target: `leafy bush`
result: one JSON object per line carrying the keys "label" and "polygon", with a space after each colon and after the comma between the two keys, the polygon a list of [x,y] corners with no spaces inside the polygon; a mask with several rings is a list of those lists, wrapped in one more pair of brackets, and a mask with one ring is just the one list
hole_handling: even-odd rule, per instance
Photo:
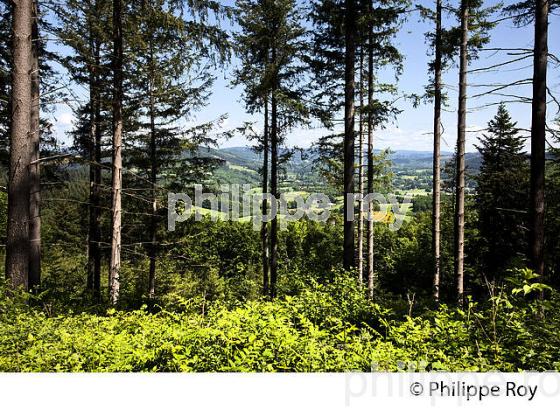
{"label": "leafy bush", "polygon": [[[188,308],[180,312],[164,310],[152,315],[145,309],[128,312],[110,310],[103,316],[86,313],[53,316],[14,297],[0,301],[0,371],[220,371],[294,371],[298,372],[368,370],[394,371],[415,369],[465,371],[558,369],[560,340],[558,334],[560,302],[554,293],[545,301],[508,296],[512,291],[501,293],[486,305],[469,304],[464,311],[441,306],[439,310],[429,311],[418,317],[398,316],[395,311],[367,301],[360,288],[342,275],[339,280],[327,285],[316,284],[301,295],[274,301],[250,301],[235,307],[229,307],[217,302],[208,304],[203,314]],[[546,321],[535,320],[540,315],[546,315]]]}

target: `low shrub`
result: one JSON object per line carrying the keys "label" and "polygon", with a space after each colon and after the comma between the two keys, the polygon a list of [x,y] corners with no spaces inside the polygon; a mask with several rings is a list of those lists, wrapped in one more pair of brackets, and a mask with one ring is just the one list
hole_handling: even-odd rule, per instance
{"label": "low shrub", "polygon": [[[162,310],[154,314],[145,309],[128,312],[110,310],[103,316],[86,313],[53,316],[14,297],[0,301],[0,371],[83,371],[240,372],[261,372],[288,371],[301,372],[430,370],[473,371],[503,370],[508,371],[558,369],[559,358],[558,314],[560,305],[556,294],[544,301],[501,296],[502,300],[494,300],[483,306],[470,303],[463,311],[444,306],[416,317],[398,316],[376,304],[368,302],[360,289],[343,279],[330,285],[317,285],[300,295],[273,301],[252,301],[233,307],[217,303],[211,304],[203,314],[187,309],[180,311]],[[546,315],[547,321],[534,320],[539,315]]]}

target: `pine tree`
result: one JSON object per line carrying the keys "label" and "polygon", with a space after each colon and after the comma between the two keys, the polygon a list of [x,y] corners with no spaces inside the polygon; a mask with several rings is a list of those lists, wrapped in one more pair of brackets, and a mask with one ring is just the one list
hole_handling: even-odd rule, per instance
{"label": "pine tree", "polygon": [[425,35],[430,42],[430,47],[433,52],[434,58],[429,65],[430,73],[433,73],[433,78],[429,89],[428,94],[433,97],[434,109],[433,132],[433,168],[432,191],[432,245],[433,267],[433,290],[434,300],[438,303],[440,296],[441,268],[441,221],[441,153],[440,155],[442,125],[441,121],[442,101],[442,75],[445,65],[444,51],[443,49],[445,32],[442,24],[443,16],[443,7],[442,0],[435,0],[435,11],[428,8],[421,8],[421,14],[433,21],[435,28],[435,32],[431,31]]}
{"label": "pine tree", "polygon": [[[304,98],[303,76],[305,69],[303,62],[306,51],[304,35],[305,31],[301,25],[302,11],[294,0],[239,0],[236,4],[241,33],[237,37],[240,46],[238,50],[243,66],[238,73],[239,79],[246,87],[245,97],[249,110],[256,106],[259,112],[270,98],[270,124],[269,129],[270,151],[270,192],[274,198],[279,199],[278,180],[279,166],[281,161],[279,150],[286,132],[297,124],[306,124],[309,114],[309,110]],[[278,255],[278,217],[271,219],[269,247],[270,265],[269,293],[272,298],[276,297],[277,289]]]}
{"label": "pine tree", "polygon": [[[396,111],[390,102],[382,100],[382,95],[396,91],[391,84],[381,84],[375,81],[375,72],[383,67],[394,65],[397,75],[400,71],[402,58],[397,48],[391,42],[402,20],[407,1],[390,1],[379,4],[368,1],[347,2],[339,0],[313,1],[310,16],[314,28],[312,38],[312,55],[310,59],[310,66],[316,89],[314,97],[318,116],[326,127],[333,128],[337,117],[343,109],[356,111],[355,103],[351,108],[348,92],[355,88],[348,81],[355,77],[352,72],[359,63],[357,58],[362,52],[368,56],[366,92],[360,86],[357,91],[367,93],[369,101],[362,107],[357,107],[367,122],[368,146],[368,158],[373,158],[373,130],[383,125]],[[333,176],[332,172],[339,167],[343,176],[343,189],[346,194],[354,178],[353,161],[355,145],[349,136],[352,120],[346,111],[345,120],[345,131],[342,145],[338,141],[342,135],[337,133],[322,138],[319,144],[320,165],[329,176]],[[344,263],[348,268],[354,264],[354,231],[352,221],[345,220]],[[368,282],[373,282],[372,259],[373,236],[368,233]],[[338,164],[337,146],[344,154],[343,164]],[[346,34],[352,34],[350,40],[348,45]],[[372,225],[368,224],[369,232],[373,233]],[[353,29],[354,33],[348,33],[348,28]],[[374,166],[372,161],[367,170]],[[368,190],[372,186],[368,182]],[[345,206],[345,214],[349,210]],[[347,51],[347,45],[352,46]]]}
{"label": "pine tree", "polygon": [[432,245],[434,268],[433,290],[435,302],[438,302],[440,297],[440,237],[441,233],[440,220],[441,190],[440,176],[441,156],[440,158],[441,133],[442,73],[442,0],[436,0],[436,28],[434,50],[435,55],[434,62],[434,138],[433,161],[433,186],[432,193],[433,197],[432,216]]}
{"label": "pine tree", "polygon": [[0,165],[3,170],[7,170],[9,159],[9,145],[10,131],[9,127],[10,121],[10,99],[11,77],[10,71],[12,66],[11,59],[11,45],[12,41],[11,36],[11,9],[8,0],[0,0],[0,37],[6,40],[0,42]]}
{"label": "pine tree", "polygon": [[[270,93],[266,85],[267,72],[270,62],[270,41],[253,42],[253,35],[262,34],[263,27],[258,29],[246,30],[236,36],[237,51],[241,59],[242,63],[235,73],[234,85],[244,84],[244,101],[248,112],[254,113],[263,111],[263,135],[257,138],[257,144],[255,150],[263,154],[263,164],[261,170],[263,199],[262,204],[263,220],[268,212],[268,202],[265,195],[268,194],[270,142],[269,119],[269,105]],[[261,225],[261,245],[263,285],[263,295],[269,295],[270,280],[269,275],[269,231],[268,224],[264,219]],[[245,21],[242,27],[251,27],[249,23],[252,13],[251,5],[238,3],[238,9],[239,19]]]}
{"label": "pine tree", "polygon": [[355,264],[354,256],[354,218],[348,218],[350,211],[353,215],[354,209],[348,209],[354,201],[349,201],[349,196],[354,194],[355,130],[354,123],[355,125],[355,79],[357,23],[356,4],[355,0],[345,0],[345,15],[344,19],[345,35],[345,64],[344,77],[345,81],[344,90],[344,141],[343,145],[344,157],[344,206],[343,208],[344,220],[343,266],[346,270],[353,268]]}
{"label": "pine tree", "polygon": [[33,18],[32,31],[32,67],[31,80],[32,84],[31,89],[31,109],[29,143],[30,154],[29,175],[30,190],[29,231],[29,288],[34,291],[37,291],[40,284],[41,272],[41,220],[40,213],[41,199],[40,160],[41,127],[40,114],[40,70],[39,57],[42,47],[39,31],[39,10],[38,1],[34,0],[32,7]]}
{"label": "pine tree", "polygon": [[71,49],[72,53],[59,59],[73,82],[86,87],[89,91],[87,100],[79,105],[75,113],[79,123],[71,133],[74,139],[74,150],[87,159],[89,170],[89,199],[87,207],[89,216],[87,237],[88,241],[88,261],[87,288],[96,300],[100,300],[101,266],[101,250],[102,168],[101,164],[103,153],[102,147],[104,135],[109,137],[111,125],[109,111],[110,89],[108,80],[109,47],[110,2],[106,0],[91,0],[87,1],[67,0],[53,9],[57,19],[54,31],[61,42]]}
{"label": "pine tree", "polygon": [[466,133],[467,97],[468,44],[469,28],[469,0],[461,0],[460,20],[461,24],[460,48],[459,87],[458,117],[457,126],[456,174],[455,191],[455,239],[454,237],[455,251],[454,258],[455,276],[457,283],[457,296],[459,304],[462,306],[464,295],[464,225],[465,217],[464,213],[465,205],[465,147]]}
{"label": "pine tree", "polygon": [[122,170],[123,102],[124,98],[123,85],[123,7],[122,0],[113,0],[113,30],[112,34],[113,48],[112,65],[113,87],[113,106],[112,110],[113,118],[112,148],[113,152],[112,159],[112,201],[111,210],[112,214],[111,223],[111,247],[109,273],[109,285],[110,303],[114,305],[118,303],[120,287],[121,254],[122,242]]}
{"label": "pine tree", "polygon": [[[194,162],[198,173],[202,173],[216,162],[197,154],[198,148],[215,141],[206,135],[218,121],[190,129],[180,125],[181,120],[193,118],[194,113],[206,104],[216,77],[210,70],[219,62],[224,63],[229,55],[226,33],[210,21],[209,11],[210,5],[204,2],[188,7],[188,14],[197,17],[187,21],[183,16],[185,5],[166,0],[146,0],[130,8],[128,18],[130,22],[127,36],[131,56],[127,60],[128,69],[136,74],[129,82],[128,110],[135,113],[134,121],[129,120],[129,146],[125,152],[127,159],[125,165],[139,171],[142,178],[129,181],[130,188],[144,188],[148,193],[144,196],[151,207],[144,212],[149,215],[146,232],[130,232],[129,236],[142,237],[147,233],[147,252],[149,260],[148,283],[148,298],[154,299],[156,291],[156,266],[158,250],[161,208],[159,204],[165,189],[169,184],[160,175],[177,174],[175,184],[179,185],[183,175],[188,175],[193,166],[188,163]],[[213,11],[218,19],[225,11],[219,7]],[[192,155],[184,155],[186,149]],[[136,190],[136,197],[142,191]]]}
{"label": "pine tree", "polygon": [[457,297],[459,305],[462,305],[464,297],[464,252],[465,230],[465,150],[467,119],[467,75],[469,61],[476,57],[476,51],[489,41],[488,32],[495,24],[486,19],[497,7],[483,8],[481,0],[461,0],[458,18],[460,22],[459,37],[459,84],[456,159],[455,206],[454,266],[457,289]]}
{"label": "pine tree", "polygon": [[6,254],[6,276],[11,287],[28,289],[29,257],[29,229],[30,189],[28,169],[32,152],[29,148],[28,136],[30,132],[32,105],[32,64],[33,60],[32,49],[33,5],[32,0],[19,0],[13,2],[12,17],[13,22],[12,77],[11,93],[12,109],[12,115],[10,121],[10,165],[8,183],[8,216]]}
{"label": "pine tree", "polygon": [[[556,238],[560,237],[560,149],[556,148],[550,148],[551,161],[547,164],[546,171],[546,197],[547,201],[546,212],[546,231],[545,233],[547,238]],[[548,277],[558,286],[558,277],[557,272],[560,272],[560,245],[559,241],[549,240],[545,242],[546,265]],[[557,117],[555,123],[556,129],[560,129],[560,117]],[[553,136],[555,142],[560,142],[560,134],[556,133]]]}
{"label": "pine tree", "polygon": [[488,133],[479,138],[480,144],[477,148],[482,157],[480,172],[476,178],[477,184],[476,206],[478,211],[478,220],[480,236],[483,242],[482,247],[483,272],[488,279],[492,280],[503,277],[504,272],[509,266],[514,258],[524,253],[526,245],[525,238],[527,203],[528,199],[527,184],[528,169],[526,156],[524,152],[524,142],[521,137],[505,106],[501,104],[498,109],[496,116],[488,123]]}
{"label": "pine tree", "polygon": [[529,237],[529,252],[531,265],[537,274],[544,275],[545,266],[545,172],[547,89],[548,39],[548,16],[551,11],[559,6],[558,1],[544,0],[534,0],[515,4],[508,9],[512,14],[523,10],[528,17],[518,19],[518,23],[525,21],[534,21],[533,80],[532,112],[531,127],[531,165],[530,169],[531,177],[530,187],[531,191]]}

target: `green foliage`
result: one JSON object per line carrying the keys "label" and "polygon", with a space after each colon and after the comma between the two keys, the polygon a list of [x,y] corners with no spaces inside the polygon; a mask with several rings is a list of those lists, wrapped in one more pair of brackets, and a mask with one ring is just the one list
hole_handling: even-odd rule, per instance
{"label": "green foliage", "polygon": [[[522,0],[522,1],[512,4],[506,6],[503,11],[505,15],[513,16],[513,21],[516,26],[525,26],[534,22],[535,16],[534,8],[536,4],[534,0]],[[560,2],[557,0],[548,0],[549,13],[553,14],[552,13],[560,6]]]}
{"label": "green foliage", "polygon": [[520,269],[514,269],[512,276],[508,278],[508,282],[516,287],[512,289],[512,295],[517,295],[522,293],[525,296],[532,294],[532,295],[546,291],[550,291],[553,289],[551,287],[543,283],[537,282],[536,281],[540,276],[530,269],[526,268]]}
{"label": "green foliage", "polygon": [[[555,369],[560,358],[558,329],[560,301],[555,293],[546,302],[508,296],[509,289],[499,293],[485,306],[470,302],[465,312],[444,306],[416,317],[400,316],[396,311],[367,301],[363,291],[351,278],[342,276],[331,284],[310,286],[300,295],[272,302],[256,301],[229,308],[219,303],[209,304],[205,312],[176,312],[164,310],[152,315],[144,308],[129,313],[111,309],[101,316],[87,313],[52,316],[16,298],[0,299],[0,371],[174,371],[263,372],[286,371],[376,371],[423,370],[478,371],[501,370],[511,371]],[[538,315],[546,315],[546,321],[534,320]]]}
{"label": "green foliage", "polygon": [[[554,239],[560,237],[560,149],[554,148],[551,152],[552,161],[547,164],[546,173],[546,191],[547,205],[545,209],[546,215],[546,236],[553,239],[546,241],[546,259],[547,277],[552,279],[556,285],[558,282],[560,267],[560,241]],[[558,142],[560,135],[555,135],[554,140]],[[560,125],[560,116],[556,121],[556,125]]]}
{"label": "green foliage", "polygon": [[[482,158],[479,177],[467,181],[465,274],[469,299],[464,311],[431,302],[432,281],[430,196],[415,199],[414,213],[397,233],[378,223],[374,229],[375,300],[371,301],[355,273],[341,271],[342,215],[336,213],[324,224],[303,219],[279,233],[278,297],[272,301],[262,297],[261,239],[250,223],[187,221],[172,232],[163,230],[164,200],[167,190],[190,190],[196,181],[215,188],[225,182],[252,183],[259,181],[257,167],[239,152],[239,163],[233,150],[223,158],[206,147],[216,142],[215,127],[226,117],[191,127],[194,113],[206,105],[219,69],[228,63],[233,39],[239,64],[232,83],[244,86],[243,101],[249,114],[260,113],[271,96],[279,105],[273,122],[281,144],[288,130],[317,118],[333,134],[321,138],[310,160],[281,149],[278,165],[286,171],[281,190],[325,191],[334,197],[341,191],[342,147],[334,126],[343,104],[345,53],[345,3],[340,0],[238,0],[230,7],[213,0],[124,2],[125,88],[124,111],[125,122],[122,257],[119,306],[106,310],[106,295],[95,301],[86,289],[88,240],[98,242],[87,228],[92,175],[84,165],[68,164],[66,157],[44,162],[42,200],[42,283],[36,294],[7,291],[0,282],[0,371],[342,371],[395,370],[507,371],[560,369],[560,297],[552,286],[559,276],[560,198],[560,162],[553,148],[547,176],[547,275],[542,278],[523,266],[527,170],[522,141],[505,107],[501,105],[479,147]],[[55,59],[73,84],[91,93],[85,102],[70,92],[77,120],[70,132],[74,146],[68,151],[102,163],[100,238],[101,258],[106,266],[110,226],[108,152],[102,150],[111,134],[111,1],[66,0],[49,6],[49,18],[39,19],[41,32],[54,34],[66,54]],[[357,2],[356,65],[361,73],[357,90],[363,94],[366,75],[373,77],[373,98],[356,106],[359,119],[368,118],[376,131],[400,111],[394,105],[396,85],[378,82],[389,67],[399,77],[404,59],[393,42],[410,3],[406,0],[375,2]],[[9,41],[0,43],[0,169],[5,186],[10,105]],[[452,270],[452,183],[442,198],[442,302],[454,297]],[[469,60],[475,59],[489,40],[490,17],[497,7],[483,8],[481,0],[469,1]],[[55,60],[40,40],[42,108],[62,99],[48,63]],[[370,157],[376,193],[392,191],[392,153],[383,151]],[[448,27],[442,32],[444,68],[448,68],[458,51],[459,27]],[[505,8],[519,25],[530,20],[531,0]],[[9,1],[0,0],[0,35],[11,37]],[[155,296],[147,298],[149,259],[156,264]],[[0,191],[0,231],[5,232],[7,195]],[[43,118],[42,153],[46,154],[51,134]],[[234,17],[232,37],[220,24]],[[264,137],[252,132],[259,145],[255,154],[264,151]],[[413,181],[426,184],[431,171],[427,170]],[[313,160],[319,172],[306,176]],[[445,12],[457,15],[457,9],[444,5]],[[423,16],[433,18],[431,10],[422,7]],[[454,166],[443,174],[453,180]],[[107,289],[106,275],[102,275],[101,289]],[[372,66],[362,64],[370,53]],[[402,185],[403,190],[421,187]]]}
{"label": "green foliage", "polygon": [[[345,2],[340,0],[312,0],[309,7],[309,19],[313,25],[310,41],[310,53],[308,62],[314,85],[314,97],[317,107],[317,116],[327,128],[332,129],[335,122],[336,114],[342,109],[344,102],[345,18]],[[394,42],[396,34],[405,18],[405,10],[410,2],[406,0],[389,0],[372,4],[368,2],[356,2],[355,6],[357,17],[356,32],[357,47],[360,52],[356,53],[355,64],[358,68],[358,56],[361,52],[365,54],[371,50],[373,56],[374,98],[371,103],[358,108],[364,114],[371,113],[374,127],[383,127],[397,112],[391,101],[395,92],[395,84],[378,81],[377,72],[388,68],[394,70],[397,77],[402,70],[403,57]],[[371,33],[372,43],[367,42]]]}
{"label": "green foliage", "polygon": [[476,178],[477,184],[476,208],[478,212],[478,227],[480,234],[479,252],[482,257],[482,272],[491,280],[503,278],[505,270],[511,266],[515,259],[523,256],[527,248],[525,237],[528,202],[529,197],[528,162],[524,150],[524,141],[520,135],[516,125],[512,120],[504,104],[500,104],[496,116],[488,123],[488,133],[479,138],[480,144],[477,148],[482,157],[480,172]]}

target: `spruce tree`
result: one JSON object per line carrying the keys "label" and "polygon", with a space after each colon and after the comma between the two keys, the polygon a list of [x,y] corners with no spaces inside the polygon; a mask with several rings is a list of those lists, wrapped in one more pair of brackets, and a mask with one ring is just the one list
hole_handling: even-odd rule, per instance
{"label": "spruce tree", "polygon": [[41,218],[40,214],[41,200],[40,155],[41,130],[40,111],[41,106],[40,81],[40,76],[41,72],[39,63],[42,46],[42,42],[39,31],[39,6],[37,0],[34,0],[32,7],[33,18],[32,33],[32,40],[31,109],[29,142],[30,156],[30,162],[28,170],[30,187],[29,234],[29,288],[37,293],[40,284],[41,272]]}
{"label": "spruce tree", "polygon": [[478,211],[478,226],[482,243],[482,254],[483,272],[488,279],[492,280],[502,278],[505,271],[514,259],[524,254],[526,245],[525,237],[528,194],[527,189],[528,162],[524,150],[524,142],[515,124],[512,120],[505,106],[501,103],[495,116],[488,124],[488,131],[479,138],[480,144],[477,148],[482,158],[480,173],[476,176],[477,186],[476,207]]}
{"label": "spruce tree", "polygon": [[[367,84],[362,84],[360,92],[367,95],[367,104],[361,104],[360,111],[365,117],[367,133],[367,194],[371,194],[378,183],[379,176],[377,171],[385,166],[388,152],[383,152],[379,156],[374,154],[374,130],[381,127],[391,118],[398,114],[399,110],[388,100],[387,95],[395,94],[397,90],[395,84],[386,84],[376,81],[376,72],[382,68],[390,65],[394,70],[397,77],[401,72],[403,57],[397,48],[393,43],[394,37],[400,27],[407,2],[398,0],[376,4],[372,1],[368,0],[360,3],[362,12],[361,25],[361,47],[367,56]],[[373,298],[377,282],[374,266],[373,203],[370,201],[368,210],[367,235],[367,285],[369,299]]]}
{"label": "spruce tree", "polygon": [[[26,170],[29,178],[29,246],[29,259],[28,280],[29,288],[37,292],[41,278],[41,177],[40,169],[42,161],[41,157],[52,155],[56,148],[56,143],[52,133],[52,125],[43,114],[52,110],[52,104],[59,100],[61,94],[58,90],[59,86],[57,74],[53,68],[52,62],[55,56],[53,52],[47,50],[45,36],[50,27],[49,19],[39,11],[39,2],[32,1],[32,55],[30,80],[31,84],[31,100],[29,136],[28,140],[29,154],[29,165]],[[11,131],[12,111],[11,75],[14,70],[14,62],[12,56],[13,50],[10,46],[13,42],[12,30],[11,26],[13,9],[6,1],[0,1],[0,14],[2,18],[0,25],[0,35],[7,40],[0,45],[0,165],[3,169],[8,167],[8,157],[9,135]],[[53,172],[48,172],[46,176],[51,176]]]}
{"label": "spruce tree", "polygon": [[[125,152],[125,166],[136,170],[141,178],[129,177],[127,189],[134,189],[135,196],[143,195],[139,209],[133,210],[149,215],[145,225],[148,229],[132,229],[126,234],[132,238],[145,237],[149,262],[147,294],[152,300],[156,293],[156,264],[160,239],[162,202],[171,183],[165,175],[175,175],[173,185],[179,186],[201,180],[192,174],[202,175],[216,165],[216,160],[204,156],[199,148],[214,143],[214,138],[207,136],[223,117],[219,117],[216,121],[191,128],[181,125],[182,121],[194,118],[195,113],[207,103],[215,78],[212,69],[219,63],[226,63],[229,55],[227,35],[219,26],[211,21],[210,14],[218,19],[228,12],[222,8],[213,8],[213,4],[204,2],[188,5],[167,0],[147,0],[130,6],[128,18],[129,22],[127,35],[129,52],[127,68],[136,74],[129,80],[128,111],[135,112],[134,116],[129,116],[127,127],[130,134]],[[184,15],[186,11],[193,17],[188,20]],[[149,209],[145,209],[145,202],[149,202]]]}
{"label": "spruce tree", "polygon": [[[262,135],[253,135],[257,141],[257,145],[253,148],[264,156],[261,170],[263,199],[262,204],[263,219],[266,218],[268,211],[268,202],[266,196],[269,192],[270,133],[269,128],[269,108],[270,92],[267,88],[266,79],[270,61],[270,41],[253,42],[253,36],[258,34],[263,35],[263,28],[247,30],[236,35],[236,50],[242,63],[236,70],[233,85],[244,85],[244,101],[247,111],[253,114],[262,112],[263,118],[263,130]],[[264,219],[261,224],[261,247],[263,295],[268,296],[270,283],[269,272],[269,224]],[[240,21],[245,21],[245,26],[250,27],[249,22],[253,14],[251,5],[239,3],[237,11]]]}
{"label": "spruce tree", "polygon": [[[312,52],[309,63],[315,86],[314,100],[319,118],[326,127],[332,129],[339,120],[338,116],[345,110],[345,134],[335,133],[320,139],[319,148],[321,166],[327,173],[340,167],[343,178],[343,189],[344,197],[353,190],[355,146],[354,116],[357,112],[364,116],[368,137],[368,176],[373,182],[373,133],[376,128],[380,127],[397,112],[389,101],[384,100],[385,96],[396,91],[392,84],[380,84],[376,79],[376,72],[384,67],[391,66],[395,67],[396,75],[400,73],[402,57],[393,43],[393,38],[402,20],[407,2],[397,0],[385,2],[360,1],[350,2],[338,0],[312,1],[310,17],[314,27],[312,38]],[[354,230],[352,221],[348,221],[345,216],[345,232],[343,261],[346,269],[354,265]],[[372,224],[368,222],[368,281],[371,294],[373,291],[373,233]],[[358,57],[362,54],[367,57],[366,81],[356,88],[354,67],[359,67]],[[356,89],[361,93],[368,96],[366,105],[354,104]],[[337,164],[339,156],[336,152],[336,147],[340,147],[344,164]],[[347,202],[344,211],[345,215],[352,213]],[[368,182],[367,190],[371,190],[372,184]],[[342,136],[344,144],[338,143]]]}
{"label": "spruce tree", "polygon": [[0,44],[0,164],[2,171],[6,171],[8,166],[9,152],[8,154],[9,142],[10,106],[11,68],[11,32],[11,10],[8,0],[0,0],[0,38],[4,39]]}
{"label": "spruce tree", "polygon": [[560,0],[526,0],[506,7],[505,11],[514,17],[514,22],[519,26],[534,24],[532,95],[531,137],[530,196],[529,253],[531,267],[538,274],[543,276],[545,268],[545,185],[546,160],[547,96],[548,91],[547,78],[547,69],[549,56],[548,49],[549,15],[560,7]]}
{"label": "spruce tree", "polygon": [[435,10],[425,7],[420,8],[421,15],[433,21],[435,27],[435,31],[430,31],[426,35],[430,45],[430,50],[433,54],[434,58],[429,64],[429,71],[432,75],[427,94],[433,98],[434,109],[433,130],[433,168],[432,191],[432,245],[433,267],[433,291],[434,299],[437,303],[440,298],[441,266],[440,260],[441,254],[441,159],[440,151],[441,149],[441,139],[442,127],[441,116],[443,100],[443,93],[442,74],[447,65],[446,63],[449,58],[445,59],[444,48],[444,37],[446,32],[443,26],[443,4],[442,0],[435,0]]}
{"label": "spruce tree", "polygon": [[120,293],[120,279],[122,244],[122,198],[123,176],[122,156],[123,140],[123,113],[124,91],[123,82],[124,71],[123,4],[122,0],[113,0],[112,38],[113,50],[111,59],[112,79],[113,86],[112,113],[113,126],[112,133],[112,180],[111,187],[112,194],[111,215],[111,243],[109,273],[109,297],[111,305],[117,305]]}
{"label": "spruce tree", "polygon": [[[238,53],[243,64],[238,73],[238,81],[244,84],[246,92],[245,99],[249,111],[264,111],[265,101],[270,100],[270,126],[269,130],[270,152],[270,192],[274,198],[279,199],[278,176],[281,159],[279,151],[286,132],[293,127],[307,122],[309,115],[309,108],[305,98],[304,75],[306,67],[303,62],[307,52],[305,40],[305,31],[302,26],[302,10],[294,0],[240,0],[236,3],[238,20],[241,30],[237,38],[239,44]],[[270,269],[269,294],[273,299],[277,294],[278,250],[278,217],[271,219],[269,247]]]}
{"label": "spruce tree", "polygon": [[432,193],[433,197],[432,216],[432,247],[434,267],[433,289],[435,302],[439,301],[440,293],[440,235],[441,231],[440,224],[440,205],[441,197],[440,192],[441,188],[440,181],[440,158],[441,122],[442,86],[442,0],[437,0],[436,5],[436,31],[434,39],[434,60],[433,64],[434,74],[434,136],[433,163],[433,188]]}
{"label": "spruce tree", "polygon": [[459,84],[456,156],[455,207],[454,252],[454,266],[458,304],[462,305],[464,298],[464,263],[465,255],[464,251],[465,235],[465,153],[467,118],[467,106],[468,66],[470,61],[476,58],[478,50],[489,41],[488,31],[496,24],[488,21],[488,17],[496,10],[496,6],[484,9],[482,0],[461,0],[460,7],[457,14],[460,25],[458,32],[459,56]]}
{"label": "spruce tree", "polygon": [[[547,200],[546,213],[546,229],[545,233],[547,238],[556,238],[560,237],[560,148],[550,148],[549,153],[552,160],[547,164],[546,173],[546,196]],[[560,272],[560,241],[549,240],[545,242],[546,248],[545,247],[547,274],[557,287],[559,283],[557,273]],[[553,136],[555,143],[560,142],[560,135],[557,131]],[[557,117],[555,123],[556,129],[560,129],[560,117]]]}
{"label": "spruce tree", "polygon": [[102,191],[102,163],[104,138],[109,138],[111,125],[110,110],[109,62],[110,52],[110,45],[109,41],[111,4],[108,0],[90,0],[86,1],[66,0],[53,8],[57,18],[54,31],[60,42],[69,48],[71,52],[59,58],[61,64],[69,75],[72,82],[88,89],[86,101],[79,102],[74,114],[77,118],[77,124],[70,133],[73,138],[73,150],[86,159],[89,170],[89,198],[87,209],[89,217],[87,232],[88,244],[87,288],[96,300],[100,300],[101,266],[101,220],[103,204]]}
{"label": "spruce tree", "polygon": [[354,231],[354,220],[348,216],[350,212],[354,213],[353,202],[349,200],[349,196],[354,194],[355,140],[356,136],[355,131],[355,80],[357,24],[356,0],[345,0],[344,30],[345,42],[344,95],[344,138],[343,147],[344,157],[343,161],[344,165],[344,204],[343,208],[344,220],[343,267],[348,270],[355,266]]}
{"label": "spruce tree", "polygon": [[531,265],[538,275],[544,275],[545,265],[545,257],[544,253],[545,243],[545,170],[547,94],[548,37],[548,26],[549,0],[535,0],[535,9],[534,51],[533,74],[533,88],[531,134],[531,202],[530,247]]}
{"label": "spruce tree", "polygon": [[32,67],[33,61],[32,48],[33,4],[32,0],[21,0],[13,2],[12,17],[13,40],[12,47],[12,74],[11,93],[12,111],[10,121],[10,164],[8,182],[8,210],[6,256],[6,277],[10,287],[28,289],[29,281],[29,223],[30,201],[30,185],[28,169],[32,153],[28,146],[28,138],[30,131],[32,108]]}

